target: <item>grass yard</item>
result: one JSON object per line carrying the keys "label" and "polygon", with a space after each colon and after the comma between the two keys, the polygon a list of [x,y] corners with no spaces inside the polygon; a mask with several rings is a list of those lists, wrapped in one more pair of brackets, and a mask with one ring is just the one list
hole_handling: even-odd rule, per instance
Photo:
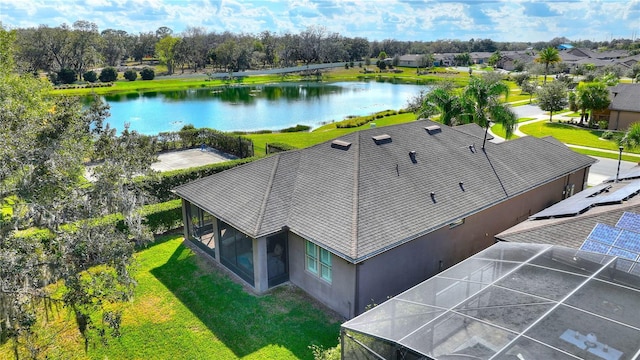
{"label": "grass yard", "polygon": [[[82,342],[69,317],[66,322],[48,323],[47,327],[67,328],[50,348],[49,358],[54,359],[297,359],[313,359],[313,355],[308,346],[315,344],[327,348],[337,345],[341,320],[325,310],[300,290],[291,286],[282,286],[263,296],[256,296],[246,292],[241,285],[233,281],[208,259],[196,254],[188,247],[182,244],[182,235],[171,235],[162,237],[150,247],[137,253],[139,264],[136,276],[138,285],[133,303],[125,304],[120,338],[111,339],[107,347],[100,344],[90,347],[88,354],[84,353]],[[0,359],[13,358],[9,343],[0,346]]]}
{"label": "grass yard", "polygon": [[520,129],[522,132],[535,137],[553,136],[560,141],[564,143],[570,144],[617,151],[619,146],[615,141],[609,140],[605,140],[600,138],[603,132],[602,130],[593,130],[581,128],[574,126],[558,123],[550,123],[546,121],[541,121],[530,124],[521,126]]}
{"label": "grass yard", "polygon": [[[266,143],[285,143],[300,148],[304,148],[318,144],[338,137],[349,133],[369,128],[370,122],[359,127],[349,128],[336,128],[336,123],[331,123],[309,132],[283,133],[253,134],[243,135],[254,142],[254,152],[256,156],[261,156],[265,154]],[[416,115],[412,113],[405,113],[403,114],[393,115],[374,120],[377,127],[387,126],[416,120]]]}

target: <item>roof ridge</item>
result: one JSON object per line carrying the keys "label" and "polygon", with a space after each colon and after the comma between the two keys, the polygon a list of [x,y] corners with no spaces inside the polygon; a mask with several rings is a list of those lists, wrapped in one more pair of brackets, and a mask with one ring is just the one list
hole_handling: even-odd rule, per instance
{"label": "roof ridge", "polygon": [[359,212],[359,197],[360,183],[359,185],[360,177],[360,163],[359,159],[360,155],[360,144],[361,132],[358,132],[358,136],[355,137],[354,145],[358,149],[355,149],[354,154],[355,160],[354,158],[355,169],[353,187],[352,222],[351,237],[351,257],[354,259],[358,258],[358,228],[359,224],[358,220]]}
{"label": "roof ridge", "polygon": [[260,210],[254,231],[254,234],[258,234],[262,226],[267,205],[269,199],[272,191],[275,175],[278,168],[281,156],[280,152],[274,156],[276,156],[269,180],[269,182],[261,205]]}

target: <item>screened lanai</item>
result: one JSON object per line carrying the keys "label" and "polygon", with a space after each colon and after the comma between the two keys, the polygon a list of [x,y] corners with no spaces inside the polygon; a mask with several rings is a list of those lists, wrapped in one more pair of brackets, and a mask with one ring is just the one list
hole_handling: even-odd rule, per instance
{"label": "screened lanai", "polygon": [[341,332],[343,359],[430,359],[449,360],[500,359],[528,360],[537,359],[635,359],[640,357],[640,267],[626,259],[556,246],[500,242],[485,250],[351,320],[343,324]]}

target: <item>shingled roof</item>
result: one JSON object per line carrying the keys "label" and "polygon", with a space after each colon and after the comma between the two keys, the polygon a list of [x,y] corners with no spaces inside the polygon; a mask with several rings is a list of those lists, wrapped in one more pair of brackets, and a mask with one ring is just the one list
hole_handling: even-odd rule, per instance
{"label": "shingled roof", "polygon": [[619,84],[610,88],[611,95],[612,93],[609,109],[623,111],[640,112],[640,91],[640,84]]}
{"label": "shingled roof", "polygon": [[305,149],[280,153],[177,187],[176,194],[254,238],[272,234],[285,228],[329,250],[348,261],[356,263],[513,197],[592,164],[595,160],[572,151],[555,140],[526,137],[498,144],[487,143],[485,152],[481,149],[482,139],[466,129],[462,131],[426,120],[422,120],[394,126],[374,128],[352,133]]}

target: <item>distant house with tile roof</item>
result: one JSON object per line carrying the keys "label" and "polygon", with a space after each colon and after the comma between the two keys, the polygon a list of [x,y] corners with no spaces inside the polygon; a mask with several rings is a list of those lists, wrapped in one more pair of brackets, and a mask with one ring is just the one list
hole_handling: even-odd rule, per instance
{"label": "distant house with tile roof", "polygon": [[640,84],[619,84],[610,88],[610,98],[611,102],[608,109],[609,113],[609,117],[608,130],[625,130],[632,124],[636,122],[640,122]]}
{"label": "distant house with tile roof", "polygon": [[364,311],[367,305],[378,303],[407,289],[493,244],[495,235],[565,197],[569,191],[581,191],[584,187],[593,159],[574,152],[553,138],[525,137],[498,144],[489,143],[481,150],[483,130],[476,125],[449,127],[425,119],[393,126],[373,128],[349,134],[305,149],[283,152],[177,187],[174,192],[183,199],[184,235],[260,293],[288,280],[345,317],[350,318]]}

